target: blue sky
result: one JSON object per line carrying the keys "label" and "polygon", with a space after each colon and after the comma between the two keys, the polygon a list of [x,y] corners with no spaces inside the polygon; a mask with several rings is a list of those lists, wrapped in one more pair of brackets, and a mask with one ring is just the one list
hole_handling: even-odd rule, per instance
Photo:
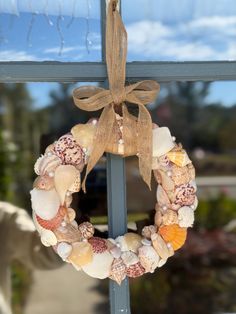
{"label": "blue sky", "polygon": [[[127,29],[129,42],[128,51],[128,61],[155,60],[179,61],[202,60],[236,60],[236,0],[167,0],[123,0],[122,15]],[[10,0],[0,0],[0,61],[7,61],[31,61],[51,60],[64,61],[99,61],[101,57],[100,10],[99,6],[100,0]],[[235,92],[236,88],[236,82],[217,82],[212,85],[209,101],[224,101],[226,106],[236,102]],[[42,97],[35,85],[29,84],[30,88],[34,98],[38,99],[37,105],[45,104],[46,96]],[[41,95],[48,92],[50,84],[41,85]]]}

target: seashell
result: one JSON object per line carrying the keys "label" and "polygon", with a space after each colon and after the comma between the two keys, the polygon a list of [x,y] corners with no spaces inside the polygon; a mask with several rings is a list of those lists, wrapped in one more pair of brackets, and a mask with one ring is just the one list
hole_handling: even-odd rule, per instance
{"label": "seashell", "polygon": [[62,242],[58,244],[56,249],[57,253],[62,259],[63,260],[65,261],[71,253],[72,249],[72,245],[65,242]]}
{"label": "seashell", "polygon": [[110,279],[114,280],[115,281],[120,285],[123,280],[125,279],[126,275],[126,267],[122,259],[120,258],[115,258],[111,266]]}
{"label": "seashell", "polygon": [[168,128],[166,127],[161,127],[153,129],[153,157],[159,157],[169,152],[175,145],[170,132]]}
{"label": "seashell", "polygon": [[97,253],[102,253],[106,251],[108,248],[107,241],[104,239],[97,237],[93,237],[88,240],[88,241],[92,246],[93,252],[99,254]]}
{"label": "seashell", "polygon": [[42,229],[40,234],[40,238],[43,245],[47,247],[52,246],[57,244],[57,239],[54,233],[50,230]]}
{"label": "seashell", "polygon": [[86,265],[92,262],[93,256],[92,246],[87,242],[76,242],[72,244],[72,250],[70,254],[67,259],[67,261],[68,261],[74,265],[81,267]]}
{"label": "seashell", "polygon": [[192,227],[194,220],[194,212],[192,208],[187,206],[183,206],[178,210],[178,214],[179,226],[182,227],[189,228],[187,227]]}
{"label": "seashell", "polygon": [[53,230],[59,227],[61,224],[66,213],[66,209],[64,207],[60,207],[58,211],[58,212],[55,217],[50,220],[45,220],[41,218],[37,215],[36,214],[36,218],[38,222],[44,229]]}
{"label": "seashell", "polygon": [[46,190],[50,190],[54,188],[54,182],[53,178],[47,175],[42,175],[44,176],[38,176],[35,180],[33,184],[33,187],[37,189]]}
{"label": "seashell", "polygon": [[109,250],[113,257],[117,259],[120,258],[120,257],[122,253],[120,247],[119,247],[115,245]]}
{"label": "seashell", "polygon": [[160,259],[160,262],[159,260],[158,266],[159,268],[163,266],[167,261],[168,260]]}
{"label": "seashell", "polygon": [[45,154],[49,154],[47,153],[52,154],[54,153],[54,143],[53,143],[48,146],[47,147],[45,150]]}
{"label": "seashell", "polygon": [[145,238],[150,239],[151,239],[151,236],[154,232],[155,234],[157,230],[156,226],[152,225],[148,225],[150,226],[145,226],[142,230],[142,234]]}
{"label": "seashell", "polygon": [[65,199],[65,201],[64,206],[68,208],[69,208],[72,202],[73,198],[71,194],[69,195],[67,192]]}
{"label": "seashell", "polygon": [[181,150],[183,151],[171,151],[167,153],[167,155],[170,161],[177,165],[177,166],[182,167],[186,166],[187,164],[191,163],[191,161],[188,156],[185,150]]}
{"label": "seashell", "polygon": [[169,256],[169,251],[167,245],[160,235],[156,233],[154,234],[153,234],[151,238],[152,242],[152,244],[154,248],[157,253],[161,258],[166,260]]}
{"label": "seashell", "polygon": [[81,236],[85,239],[90,239],[94,234],[94,230],[95,232],[93,225],[91,223],[87,222],[85,222],[81,223],[78,227],[79,232],[80,230]]}
{"label": "seashell", "polygon": [[70,132],[61,137],[55,142],[54,147],[54,151],[56,155],[60,158],[63,164],[72,165],[73,165],[78,169],[79,169],[81,172],[83,168],[85,163],[85,158],[84,153],[81,147],[77,143]]}
{"label": "seashell", "polygon": [[146,273],[147,272],[153,273],[154,271],[158,266],[158,265],[160,258],[156,251],[155,250],[152,246],[143,246],[139,248],[138,252],[139,252],[138,256],[141,264],[145,269]]}
{"label": "seashell", "polygon": [[145,268],[142,266],[140,262],[139,262],[135,264],[130,266],[126,269],[126,275],[129,277],[134,278],[142,276],[145,272]]}
{"label": "seashell", "polygon": [[166,191],[173,191],[175,187],[175,184],[171,177],[167,174],[171,173],[169,171],[165,172],[161,170],[154,170],[153,172],[157,182],[162,185],[163,189]]}
{"label": "seashell", "polygon": [[154,220],[155,224],[155,225],[159,227],[162,223],[162,216],[163,218],[162,213],[160,210],[157,210],[155,214]]}
{"label": "seashell", "polygon": [[55,217],[59,209],[60,205],[60,201],[57,193],[55,189],[49,190],[50,191],[40,190],[39,190],[35,188],[34,189],[30,191],[31,197],[32,208],[39,217],[46,220],[50,220]]}
{"label": "seashell", "polygon": [[185,242],[187,234],[187,230],[186,228],[182,228],[178,225],[176,224],[172,224],[174,225],[168,225],[166,226],[164,225],[160,227],[158,232],[167,243],[171,243],[172,246],[175,251],[182,247]]}
{"label": "seashell", "polygon": [[64,218],[64,220],[68,223],[72,222],[75,218],[76,217],[76,213],[74,209],[70,208],[68,208],[66,214]]}
{"label": "seashell", "polygon": [[178,222],[178,216],[176,212],[172,210],[169,209],[165,211],[162,217],[162,224],[165,225],[177,224]]}
{"label": "seashell", "polygon": [[74,226],[70,224],[66,224],[66,226],[61,226],[53,231],[57,238],[58,242],[66,242],[70,243],[77,242],[81,241],[81,235],[78,229]]}
{"label": "seashell", "polygon": [[141,240],[142,240],[141,236],[135,233],[130,233],[132,232],[128,233],[127,233],[123,236],[121,236],[117,237],[116,242],[120,244],[121,251],[131,251],[135,253],[137,253],[139,247],[142,246]]}
{"label": "seashell", "polygon": [[169,206],[170,208],[170,200],[166,192],[161,185],[158,185],[156,195],[159,206],[168,208]]}
{"label": "seashell", "polygon": [[179,167],[175,165],[172,166],[171,171],[171,177],[174,182],[177,186],[188,183],[189,182],[195,178],[195,170],[191,163],[184,167]]}
{"label": "seashell", "polygon": [[91,154],[92,146],[93,148],[93,143],[97,127],[97,125],[92,123],[89,123],[85,124],[78,124],[74,126],[71,130],[71,132],[75,140],[78,144],[81,147],[86,149],[86,154],[89,155]]}
{"label": "seashell", "polygon": [[[92,262],[84,266],[82,266],[83,271],[93,278],[104,279],[110,276],[111,268],[114,258],[113,257],[108,250],[106,250],[100,253],[94,253],[93,256]],[[92,239],[93,239],[92,237],[89,241]]]}
{"label": "seashell", "polygon": [[153,243],[149,240],[145,238],[143,239],[141,240],[143,241],[141,241],[143,245],[147,246],[151,246],[152,244]]}
{"label": "seashell", "polygon": [[70,165],[60,165],[55,171],[54,178],[54,182],[55,188],[59,196],[61,205],[63,205],[65,201],[65,197],[68,190],[74,183],[78,175],[78,171],[79,172],[74,166]]}
{"label": "seashell", "polygon": [[81,177],[80,172],[78,172],[74,182],[68,189],[68,191],[72,193],[76,193],[80,191],[81,185]]}
{"label": "seashell", "polygon": [[195,211],[198,206],[198,199],[196,195],[194,201],[194,202],[190,207]]}
{"label": "seashell", "polygon": [[61,160],[56,155],[49,153],[51,154],[45,154],[38,158],[34,166],[34,170],[37,175],[47,175],[54,172],[57,167],[61,164]]}
{"label": "seashell", "polygon": [[196,191],[194,186],[193,186],[189,183],[190,184],[185,184],[180,186],[176,188],[175,192],[172,198],[172,203],[173,201],[172,207],[174,210],[178,210],[181,207],[186,205],[187,206],[191,205],[194,203],[195,199],[195,193]]}
{"label": "seashell", "polygon": [[128,267],[135,264],[139,261],[138,257],[135,253],[130,251],[126,251],[121,254],[121,257],[126,266]]}

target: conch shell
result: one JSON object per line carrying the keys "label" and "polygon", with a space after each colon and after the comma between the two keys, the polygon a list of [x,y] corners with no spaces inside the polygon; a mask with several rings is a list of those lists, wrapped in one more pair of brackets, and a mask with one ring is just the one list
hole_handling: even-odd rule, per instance
{"label": "conch shell", "polygon": [[93,237],[94,233],[94,227],[91,223],[87,222],[85,222],[81,223],[78,227],[79,232],[80,230],[81,236],[85,239],[91,239],[89,238]]}
{"label": "conch shell", "polygon": [[59,196],[60,200],[60,204],[63,205],[65,201],[66,194],[69,189],[74,183],[77,178],[78,175],[80,175],[79,171],[73,166],[71,165],[60,165],[55,171],[54,178],[54,182],[55,188]]}
{"label": "conch shell", "polygon": [[153,129],[153,157],[159,157],[167,153],[172,149],[174,148],[175,144],[173,140],[170,132],[168,128],[166,127],[161,127]]}
{"label": "conch shell", "polygon": [[176,224],[172,224],[174,225],[164,225],[159,228],[159,233],[165,241],[167,243],[171,243],[172,246],[175,251],[182,247],[185,242],[187,234],[187,230],[186,228],[182,228],[178,225]]}
{"label": "conch shell", "polygon": [[30,192],[31,196],[32,208],[39,217],[46,220],[50,220],[55,217],[59,209],[60,205],[60,201],[57,193],[55,189],[52,189],[48,191],[43,190],[39,190],[35,188]]}

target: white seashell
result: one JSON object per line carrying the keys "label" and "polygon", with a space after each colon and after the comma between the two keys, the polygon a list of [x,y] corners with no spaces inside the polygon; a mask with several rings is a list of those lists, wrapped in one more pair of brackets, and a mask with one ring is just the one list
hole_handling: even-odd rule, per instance
{"label": "white seashell", "polygon": [[34,170],[37,175],[43,175],[51,173],[49,172],[54,172],[57,167],[61,164],[61,161],[59,157],[55,155],[51,154],[50,155],[46,154],[47,155],[42,155],[42,156],[38,158],[34,166]]}
{"label": "white seashell", "polygon": [[110,250],[110,252],[114,258],[118,259],[121,255],[121,251],[120,247],[119,247],[115,245],[116,246],[113,246]]}
{"label": "white seashell", "polygon": [[57,252],[60,257],[65,261],[68,257],[70,254],[72,250],[72,245],[69,245],[71,244],[64,242],[62,242],[58,244],[57,248]]}
{"label": "white seashell", "polygon": [[103,279],[109,277],[112,263],[114,259],[112,255],[110,254],[108,250],[104,251],[106,252],[100,253],[94,253],[92,262],[84,266],[82,266],[82,270],[90,276],[94,278]]}
{"label": "white seashell", "polygon": [[120,236],[116,238],[116,241],[119,245],[121,249],[121,251],[131,251],[137,253],[139,247],[141,247],[141,240],[142,240],[141,236],[137,234],[132,232],[129,232],[124,235],[125,236]]}
{"label": "white seashell", "polygon": [[165,154],[174,148],[175,144],[173,140],[170,132],[168,128],[166,127],[161,127],[153,129],[153,157],[159,157]]}
{"label": "white seashell", "polygon": [[128,267],[135,264],[139,262],[139,258],[138,257],[134,252],[128,251],[127,252],[123,252],[121,255],[121,257],[125,265]]}
{"label": "white seashell", "polygon": [[168,260],[162,259],[161,259],[158,264],[158,267],[162,267],[167,261]]}
{"label": "white seashell", "polygon": [[195,211],[198,206],[198,199],[195,195],[195,199],[194,202],[190,207]]}
{"label": "white seashell", "polygon": [[138,256],[141,264],[145,269],[146,273],[147,272],[153,273],[154,271],[158,266],[160,258],[153,247],[151,246],[143,246],[139,248],[138,252],[139,252]]}
{"label": "white seashell", "polygon": [[179,226],[185,228],[192,227],[194,220],[194,212],[192,208],[188,206],[183,206],[178,210],[178,214]]}
{"label": "white seashell", "polygon": [[146,246],[151,246],[152,244],[153,243],[149,240],[145,238],[143,239],[142,239],[141,243]]}
{"label": "white seashell", "polygon": [[63,205],[64,204],[67,191],[74,183],[76,179],[79,174],[79,172],[74,166],[70,165],[60,165],[55,171],[54,178],[54,182],[55,188],[59,196],[61,205]]}
{"label": "white seashell", "polygon": [[59,209],[60,205],[60,201],[57,193],[55,189],[49,190],[50,191],[40,190],[34,188],[34,189],[30,191],[31,196],[32,208],[39,217],[46,220],[50,220],[55,217]]}
{"label": "white seashell", "polygon": [[122,252],[127,251],[129,251],[127,244],[125,240],[124,236],[118,236],[115,240],[116,242],[119,246]]}
{"label": "white seashell", "polygon": [[43,229],[41,232],[41,241],[43,245],[47,247],[56,245],[57,243],[57,239],[54,233],[50,230]]}

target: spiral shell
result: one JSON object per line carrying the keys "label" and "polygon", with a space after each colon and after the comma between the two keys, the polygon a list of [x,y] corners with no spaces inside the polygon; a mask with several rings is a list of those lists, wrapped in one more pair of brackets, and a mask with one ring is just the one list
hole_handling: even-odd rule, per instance
{"label": "spiral shell", "polygon": [[78,230],[80,231],[81,235],[84,239],[89,239],[93,237],[94,233],[94,227],[91,223],[87,222],[84,222],[79,225]]}
{"label": "spiral shell", "polygon": [[187,234],[187,230],[186,228],[182,228],[178,225],[176,224],[172,224],[174,225],[164,225],[159,228],[159,233],[165,241],[167,243],[171,243],[172,246],[175,251],[182,247],[185,242]]}
{"label": "spiral shell", "polygon": [[110,279],[114,280],[115,281],[120,285],[123,280],[125,279],[126,275],[126,267],[122,259],[120,258],[115,258],[111,266]]}
{"label": "spiral shell", "polygon": [[134,278],[142,276],[145,272],[145,268],[142,266],[140,262],[137,263],[130,266],[126,269],[126,275],[129,277]]}
{"label": "spiral shell", "polygon": [[46,175],[48,175],[54,172],[57,167],[61,164],[61,161],[59,157],[53,154],[49,153],[47,154],[42,156],[38,158],[34,166],[34,170],[36,174],[41,176]]}

